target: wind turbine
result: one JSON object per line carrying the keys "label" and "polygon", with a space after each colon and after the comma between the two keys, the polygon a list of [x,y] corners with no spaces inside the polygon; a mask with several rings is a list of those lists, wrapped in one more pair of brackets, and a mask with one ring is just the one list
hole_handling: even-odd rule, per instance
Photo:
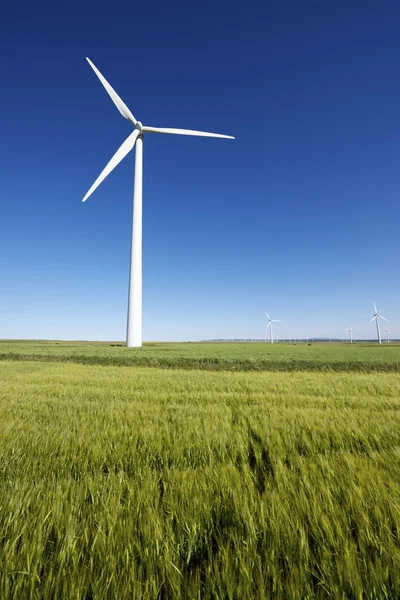
{"label": "wind turbine", "polygon": [[388,320],[379,314],[376,307],[376,305],[374,302],[374,315],[372,319],[370,321],[371,323],[374,319],[376,321],[376,325],[378,340],[379,344],[381,344],[381,338],[379,324],[379,318],[384,319],[382,320],[388,321]]}
{"label": "wind turbine", "polygon": [[268,330],[269,327],[270,329],[270,343],[273,344],[273,338],[272,323],[275,322],[280,322],[279,320],[275,320],[270,318],[269,314],[265,311],[265,313],[268,319],[268,324],[266,328]]}
{"label": "wind turbine", "polygon": [[98,77],[122,116],[130,122],[134,130],[122,144],[106,166],[82,200],[84,203],[94,191],[107,176],[136,145],[134,178],[133,217],[129,287],[127,325],[127,334],[126,343],[128,347],[142,347],[142,179],[143,157],[143,138],[145,133],[174,134],[235,139],[230,136],[200,131],[183,129],[151,127],[145,126],[135,118],[129,109],[92,62],[87,58],[88,62]]}
{"label": "wind turbine", "polygon": [[354,342],[353,341],[352,334],[352,326],[346,330],[349,331],[350,339],[350,343]]}
{"label": "wind turbine", "polygon": [[385,332],[387,340],[387,343],[390,343],[389,336],[389,335],[391,332],[389,331],[387,326],[386,325]]}

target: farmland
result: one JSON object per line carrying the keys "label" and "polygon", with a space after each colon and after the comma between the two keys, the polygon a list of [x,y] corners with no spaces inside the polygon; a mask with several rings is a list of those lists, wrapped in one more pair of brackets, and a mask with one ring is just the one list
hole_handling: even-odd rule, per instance
{"label": "farmland", "polygon": [[274,345],[256,344],[158,344],[131,351],[117,345],[50,342],[0,342],[0,597],[16,599],[178,599],[329,598],[352,599],[400,597],[400,346],[321,344]]}
{"label": "farmland", "polygon": [[210,370],[232,370],[323,371],[381,371],[400,372],[400,344],[392,344],[361,343],[357,344],[327,343],[270,344],[266,343],[147,343],[140,349],[129,349],[119,342],[112,343],[12,341],[0,341],[0,360],[35,360],[55,362],[71,362],[85,364],[132,366],[146,366],[166,368],[196,368]]}

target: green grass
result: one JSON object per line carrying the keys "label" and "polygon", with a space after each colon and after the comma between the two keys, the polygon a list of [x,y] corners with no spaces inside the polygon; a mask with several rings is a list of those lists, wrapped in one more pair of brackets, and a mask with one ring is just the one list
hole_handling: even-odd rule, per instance
{"label": "green grass", "polygon": [[0,341],[0,360],[33,360],[87,364],[130,366],[145,366],[165,368],[246,371],[345,371],[377,371],[400,372],[400,344],[361,343],[352,345],[339,343],[287,344],[243,343],[149,343],[144,345],[142,349],[128,349],[123,344],[73,342]]}
{"label": "green grass", "polygon": [[[237,361],[254,360],[292,360],[294,350],[311,362],[310,372],[215,372],[196,369],[164,369],[47,362],[50,355],[60,362],[73,355],[134,361],[139,352],[104,345],[78,346],[19,343],[7,345],[20,356],[32,351],[37,360],[0,361],[0,599],[95,600],[154,599],[353,599],[400,598],[400,377],[394,372],[311,372],[317,362],[338,361],[342,351],[347,359],[377,365],[385,352],[384,365],[397,364],[399,348],[334,348],[299,346],[289,350],[255,344],[239,345],[228,358],[222,345],[187,350],[190,345],[146,346],[143,354],[199,358],[210,356]],[[322,360],[316,348],[327,355]]]}

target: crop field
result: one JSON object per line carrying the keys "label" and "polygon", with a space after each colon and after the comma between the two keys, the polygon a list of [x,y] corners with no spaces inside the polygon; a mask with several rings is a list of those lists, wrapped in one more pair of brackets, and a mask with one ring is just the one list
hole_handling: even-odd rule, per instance
{"label": "crop field", "polygon": [[210,370],[253,370],[300,371],[304,370],[323,371],[383,371],[400,372],[400,343],[383,344],[369,343],[348,344],[338,343],[277,343],[272,345],[267,343],[147,343],[140,349],[128,349],[120,342],[111,343],[12,341],[0,341],[0,360],[33,360],[87,364],[130,366],[134,365],[167,368],[196,368]]}
{"label": "crop field", "polygon": [[244,599],[399,599],[400,593],[400,349],[398,345],[287,344],[148,344],[140,352],[115,345],[53,342],[0,342],[0,598],[17,600]]}

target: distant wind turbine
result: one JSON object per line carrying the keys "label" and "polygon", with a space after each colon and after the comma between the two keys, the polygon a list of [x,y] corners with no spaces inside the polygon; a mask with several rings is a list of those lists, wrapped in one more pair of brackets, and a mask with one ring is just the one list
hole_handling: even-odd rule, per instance
{"label": "distant wind turbine", "polygon": [[143,153],[143,138],[145,133],[174,134],[234,139],[230,136],[200,131],[184,129],[149,127],[136,120],[132,113],[119,96],[91,61],[87,58],[88,62],[98,77],[122,116],[130,122],[134,129],[117,151],[84,197],[84,203],[94,191],[107,176],[136,145],[134,184],[133,216],[131,252],[127,323],[127,335],[126,342],[128,347],[142,347],[142,341],[142,175]]}
{"label": "distant wind turbine", "polygon": [[268,330],[269,327],[270,331],[270,343],[273,344],[273,338],[272,323],[275,322],[280,322],[280,320],[275,320],[270,318],[269,314],[265,311],[265,313],[268,319],[268,324],[266,328]]}
{"label": "distant wind turbine", "polygon": [[353,330],[352,326],[346,330],[349,331],[350,339],[350,343],[354,342],[353,341],[352,334],[352,328]]}
{"label": "distant wind turbine", "polygon": [[387,319],[378,313],[375,302],[374,305],[374,315],[372,319],[371,318],[370,323],[375,320],[376,321],[376,325],[378,340],[379,344],[381,344],[381,338],[379,324],[379,318],[384,319],[382,320],[388,321]]}
{"label": "distant wind turbine", "polygon": [[388,343],[390,342],[389,338],[389,334],[391,333],[388,329],[388,328],[386,325],[385,332],[387,340],[387,344]]}

